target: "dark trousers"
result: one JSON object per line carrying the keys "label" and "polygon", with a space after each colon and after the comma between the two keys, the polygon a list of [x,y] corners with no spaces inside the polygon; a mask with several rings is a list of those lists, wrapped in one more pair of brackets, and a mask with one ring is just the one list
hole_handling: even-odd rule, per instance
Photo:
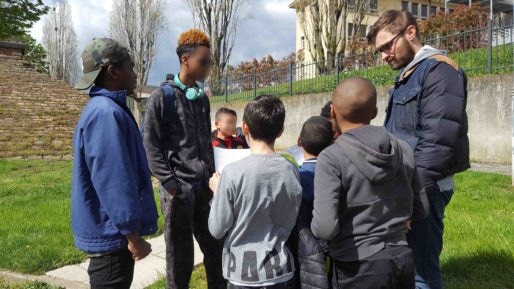
{"label": "dark trousers", "polygon": [[181,183],[174,198],[165,193],[161,193],[161,207],[163,212],[164,222],[164,234],[166,246],[166,267],[167,289],[188,289],[191,276],[194,264],[194,251],[193,234],[197,241],[204,256],[203,263],[206,271],[208,288],[211,289],[226,288],[226,282],[222,275],[222,242],[212,237],[208,229],[208,218],[210,210],[209,202],[213,196],[207,185],[188,186]]}
{"label": "dark trousers", "polygon": [[119,251],[97,257],[91,257],[88,269],[88,273],[90,278],[91,289],[129,289],[133,280],[134,266],[134,261],[131,254],[127,248],[126,248]]}
{"label": "dark trousers", "polygon": [[285,282],[279,283],[273,285],[261,287],[257,287],[241,286],[232,284],[228,281],[227,289],[294,289],[298,288],[299,285],[296,278],[294,278],[290,280]]}
{"label": "dark trousers", "polygon": [[445,208],[449,203],[453,194],[453,190],[438,192],[434,192],[427,195],[429,203],[429,214],[427,218],[423,220],[411,223],[412,230],[408,232],[407,236],[409,244],[413,251],[414,261],[416,272],[416,288],[421,289],[442,289],[442,275],[440,267],[440,256],[443,246],[443,239],[444,223],[443,223]]}
{"label": "dark trousers", "polygon": [[387,246],[383,250],[370,257],[359,261],[349,262],[343,262],[335,261],[333,275],[333,288],[352,289],[413,289],[415,286],[415,275],[411,249],[405,246]]}

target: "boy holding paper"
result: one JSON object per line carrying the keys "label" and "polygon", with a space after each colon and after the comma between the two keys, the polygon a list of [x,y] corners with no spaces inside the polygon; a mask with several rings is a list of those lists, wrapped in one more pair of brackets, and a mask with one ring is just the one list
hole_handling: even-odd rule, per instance
{"label": "boy holding paper", "polygon": [[302,189],[300,185],[298,169],[274,150],[275,141],[282,133],[284,128],[285,110],[283,103],[277,98],[272,96],[260,96],[246,105],[243,118],[243,131],[249,142],[251,155],[224,167],[221,177],[217,174],[212,177],[209,184],[214,194],[209,220],[209,230],[214,237],[220,239],[224,238],[223,259],[223,275],[229,281],[228,288],[295,288],[294,271],[295,266],[292,254],[286,243],[295,224],[301,200]]}

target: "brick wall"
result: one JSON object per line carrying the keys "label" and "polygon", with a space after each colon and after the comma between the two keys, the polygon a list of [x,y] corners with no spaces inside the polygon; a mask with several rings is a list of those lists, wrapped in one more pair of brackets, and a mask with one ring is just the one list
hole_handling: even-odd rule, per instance
{"label": "brick wall", "polygon": [[12,158],[16,157],[31,158],[60,158],[72,156],[72,141],[73,131],[82,109],[86,102],[88,97],[61,81],[53,79],[48,75],[37,72],[22,59],[23,49],[16,45],[6,45],[0,42],[0,158]]}

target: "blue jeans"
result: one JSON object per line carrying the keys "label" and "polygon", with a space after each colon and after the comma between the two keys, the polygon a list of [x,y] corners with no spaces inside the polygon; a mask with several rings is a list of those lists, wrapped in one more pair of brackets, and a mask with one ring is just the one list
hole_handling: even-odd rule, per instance
{"label": "blue jeans", "polygon": [[427,194],[429,205],[429,213],[426,219],[412,223],[412,229],[407,235],[409,245],[413,251],[414,261],[416,272],[415,280],[417,289],[443,289],[442,276],[439,259],[443,246],[443,237],[444,225],[443,221],[445,208],[450,201],[453,194],[453,190],[440,192],[438,191]]}

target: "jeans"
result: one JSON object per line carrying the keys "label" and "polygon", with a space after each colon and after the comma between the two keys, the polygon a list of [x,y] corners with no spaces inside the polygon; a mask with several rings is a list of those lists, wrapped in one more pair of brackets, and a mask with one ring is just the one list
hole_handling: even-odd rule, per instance
{"label": "jeans", "polygon": [[172,197],[166,193],[161,193],[161,207],[164,219],[164,235],[166,246],[166,265],[167,289],[188,289],[191,276],[194,264],[194,250],[193,235],[197,241],[204,256],[203,262],[206,272],[208,289],[226,289],[226,282],[222,275],[222,242],[212,237],[208,229],[208,218],[210,210],[209,202],[212,198],[212,194],[207,185],[198,185],[192,186],[181,184],[177,190],[176,196]]}
{"label": "jeans", "polygon": [[334,261],[332,283],[332,288],[347,289],[414,289],[414,267],[412,257],[412,251],[406,246],[391,246],[387,245],[384,249],[369,257],[359,261],[347,262]]}
{"label": "jeans", "polygon": [[88,273],[90,278],[91,289],[129,289],[133,280],[134,266],[134,261],[131,254],[127,248],[122,249],[122,250],[97,257],[91,257],[88,269]]}
{"label": "jeans", "polygon": [[423,220],[413,222],[411,225],[412,229],[407,235],[409,245],[413,251],[414,261],[416,272],[416,289],[443,289],[442,276],[439,259],[443,246],[443,237],[444,225],[443,221],[445,208],[450,201],[453,194],[453,189],[441,192],[437,191],[427,194],[429,205],[429,213],[427,218]]}

